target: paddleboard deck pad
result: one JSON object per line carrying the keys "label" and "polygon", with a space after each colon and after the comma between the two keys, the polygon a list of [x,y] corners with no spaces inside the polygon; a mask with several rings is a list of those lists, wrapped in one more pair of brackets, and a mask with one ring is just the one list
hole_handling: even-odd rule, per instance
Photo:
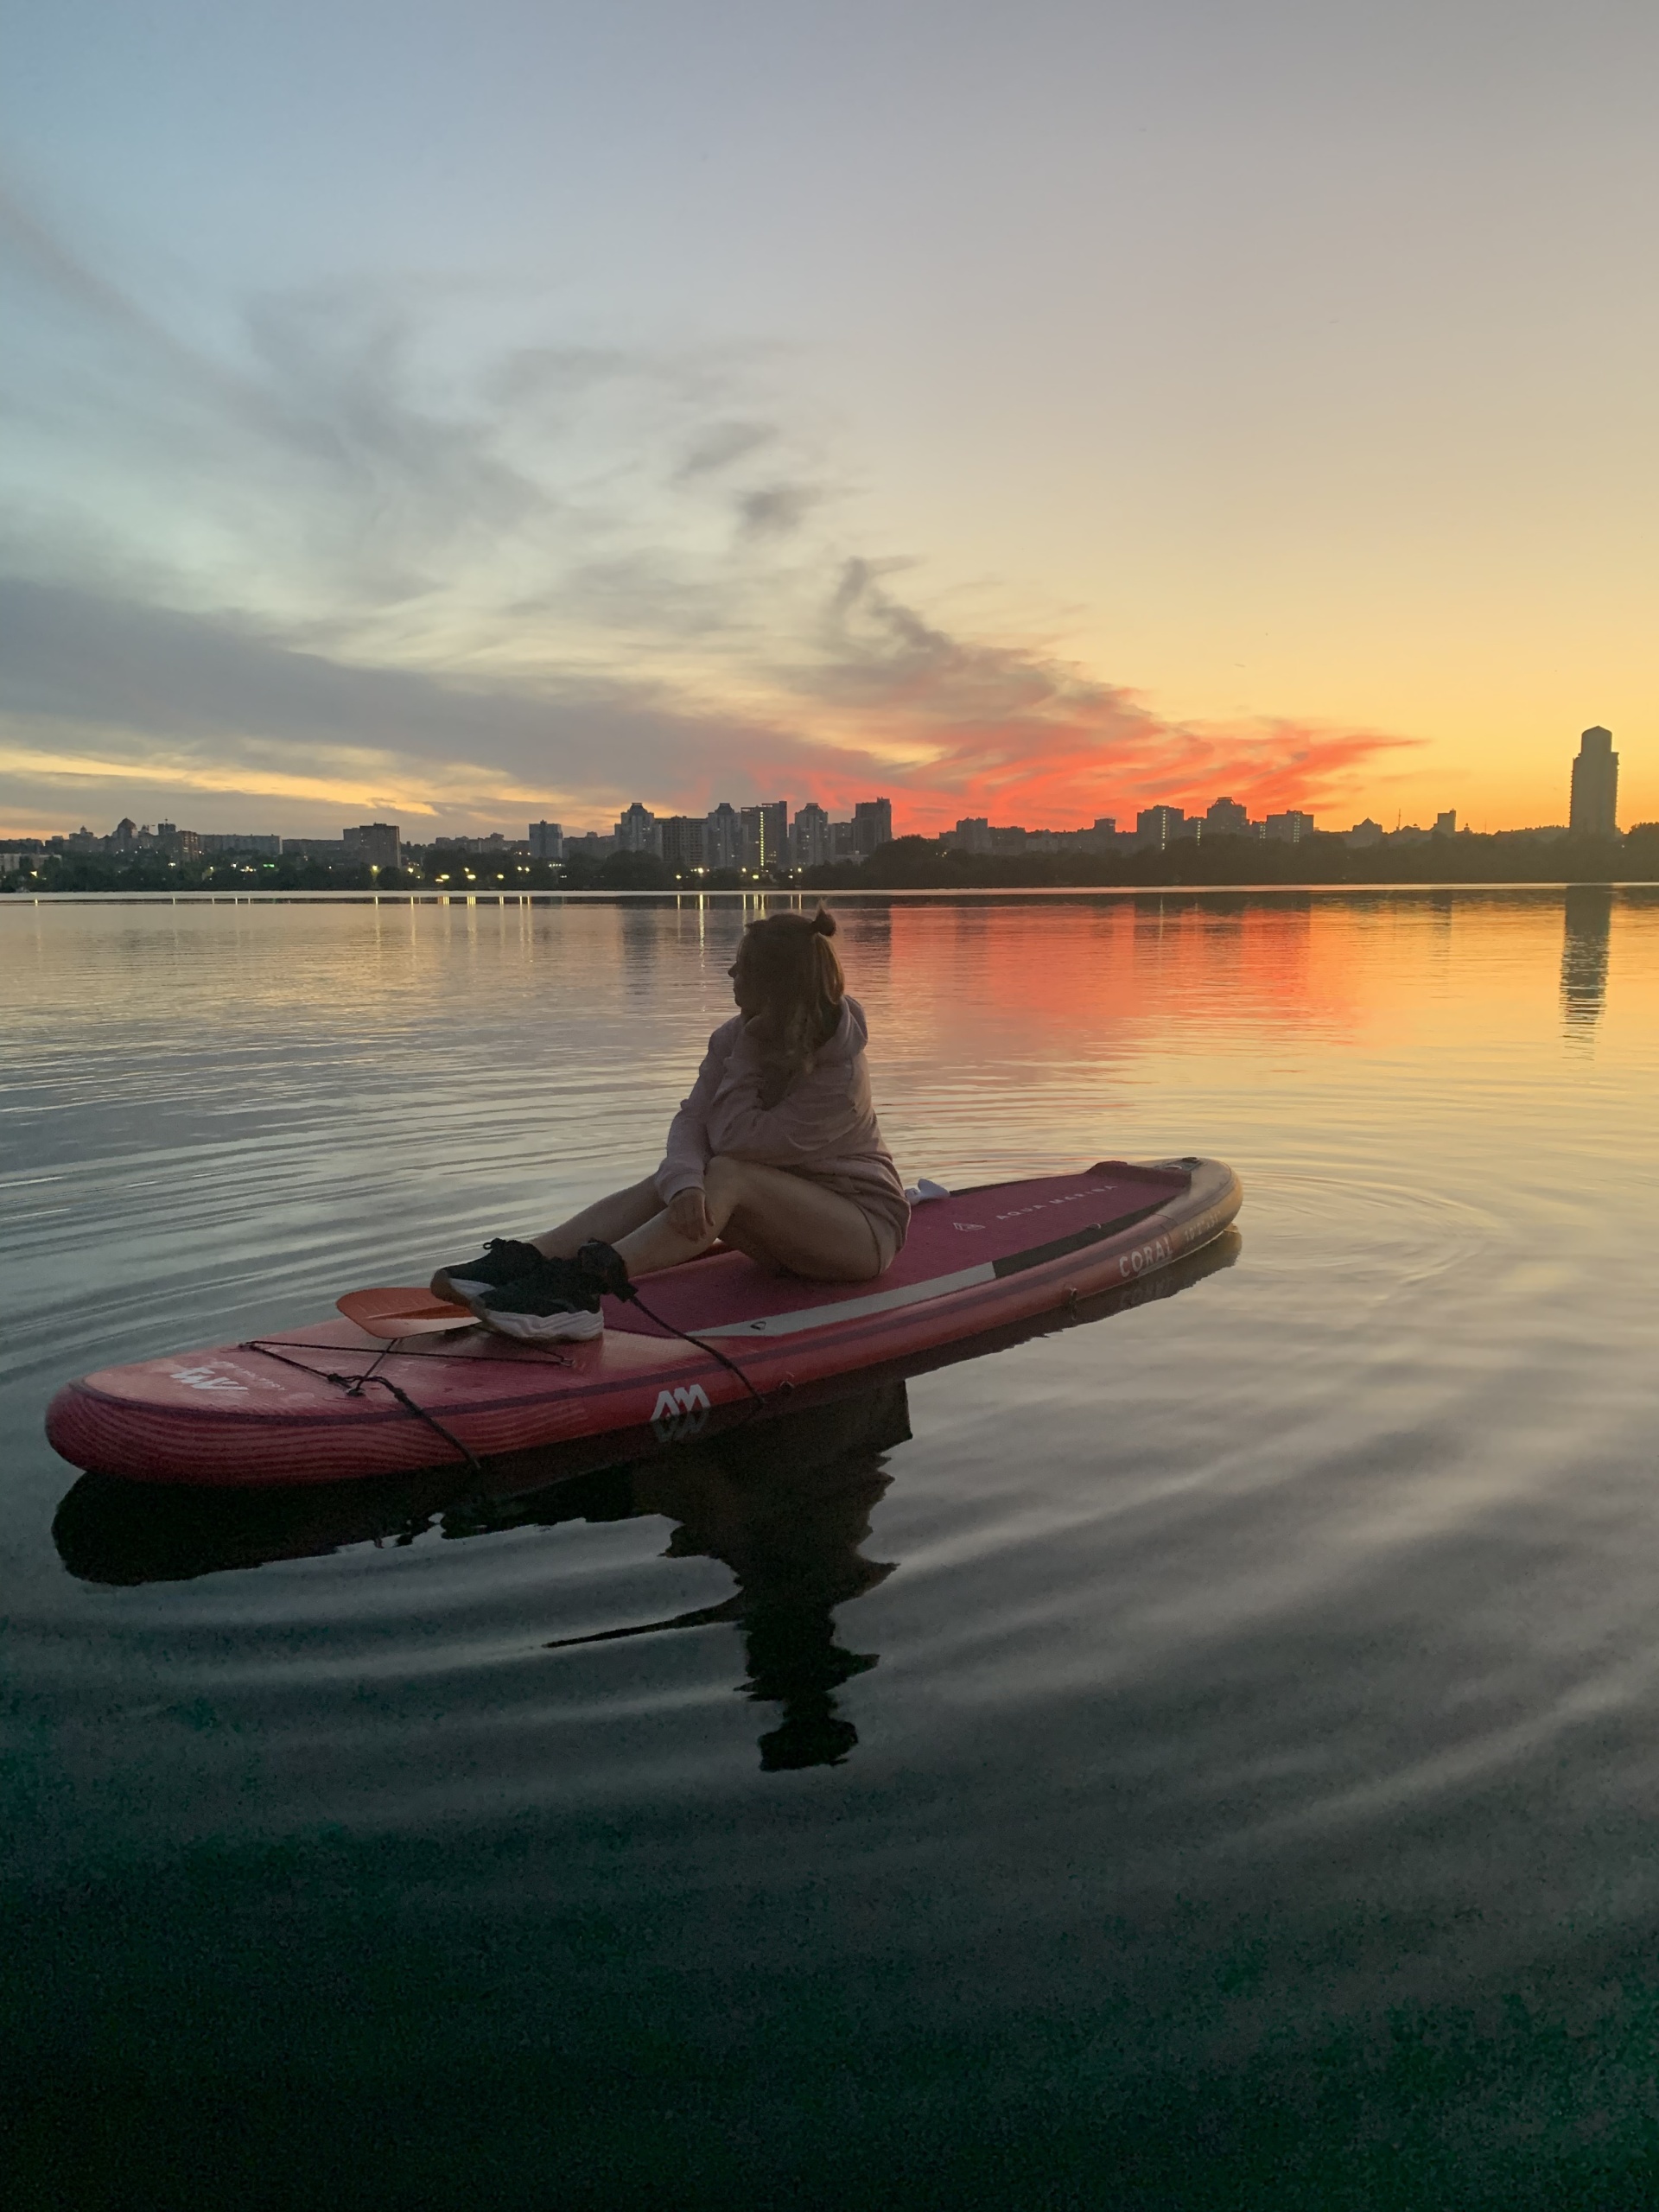
{"label": "paddleboard deck pad", "polygon": [[588,1343],[530,1346],[477,1327],[386,1340],[341,1317],[247,1341],[99,1371],[60,1390],[48,1411],[47,1434],[59,1454],[80,1469],[126,1478],[225,1487],[289,1486],[404,1473],[646,1427],[668,1437],[721,1406],[793,1389],[930,1351],[1135,1281],[1211,1242],[1233,1221],[1243,1196],[1233,1172],[1218,1161],[1192,1158],[1149,1164],[1107,1161],[1071,1175],[1020,1179],[964,1190],[917,1205],[904,1252],[875,1281],[834,1285],[769,1274],[740,1253],[724,1251],[640,1281],[651,1312],[607,1299],[603,1334]]}

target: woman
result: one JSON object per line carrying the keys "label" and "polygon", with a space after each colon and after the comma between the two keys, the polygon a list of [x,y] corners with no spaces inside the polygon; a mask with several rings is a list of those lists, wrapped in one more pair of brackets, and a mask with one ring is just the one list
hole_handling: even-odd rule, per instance
{"label": "woman", "polygon": [[652,1177],[603,1198],[529,1243],[496,1238],[478,1261],[439,1270],[431,1281],[434,1294],[467,1305],[493,1329],[532,1342],[593,1337],[602,1328],[600,1294],[624,1270],[631,1277],[693,1260],[720,1237],[772,1270],[832,1281],[863,1281],[882,1274],[903,1247],[910,1214],[902,1184],[878,1129],[864,1054],[868,1027],[830,943],[836,924],[822,907],[813,918],[783,912],[749,925],[731,970],[739,1013],[714,1033],[694,1087],[671,1127],[664,1159]]}

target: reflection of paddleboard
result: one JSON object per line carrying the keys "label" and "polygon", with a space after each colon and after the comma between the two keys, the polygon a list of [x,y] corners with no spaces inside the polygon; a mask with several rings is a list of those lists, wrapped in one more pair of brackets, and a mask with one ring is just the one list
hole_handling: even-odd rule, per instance
{"label": "reflection of paddleboard", "polygon": [[[1238,1180],[1224,1164],[1195,1159],[1145,1166],[1107,1161],[1079,1173],[982,1186],[918,1205],[900,1258],[874,1283],[828,1284],[766,1274],[739,1253],[719,1253],[642,1281],[653,1316],[608,1300],[602,1336],[556,1348],[524,1345],[477,1328],[385,1340],[343,1318],[274,1337],[104,1370],[60,1390],[47,1414],[49,1440],[73,1465],[124,1478],[222,1486],[292,1485],[391,1474],[630,1431],[657,1429],[668,1439],[725,1404],[901,1361],[1136,1281],[1218,1236],[1241,1204]],[[424,1293],[377,1294],[407,1300],[416,1318],[442,1320]]]}

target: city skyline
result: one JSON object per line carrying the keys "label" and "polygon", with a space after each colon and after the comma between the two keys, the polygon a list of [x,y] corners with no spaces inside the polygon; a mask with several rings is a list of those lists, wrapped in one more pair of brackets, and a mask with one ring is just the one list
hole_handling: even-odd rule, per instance
{"label": "city skyline", "polygon": [[561,12],[421,0],[389,44],[366,8],[143,12],[86,38],[73,13],[21,0],[0,104],[10,149],[0,231],[12,298],[0,594],[0,830],[156,813],[226,829],[275,807],[299,834],[371,815],[465,829],[536,810],[608,820],[639,792],[663,812],[717,783],[739,804],[808,788],[837,813],[873,788],[924,834],[969,816],[1059,824],[1230,791],[1255,814],[1425,819],[1453,796],[1465,820],[1495,829],[1555,819],[1560,735],[1589,720],[1624,734],[1628,818],[1659,816],[1659,694],[1646,648],[1658,458],[1645,431],[1659,329],[1629,276],[1659,156],[1641,93],[1659,56],[1659,21],[1599,0],[1490,24],[1485,0],[1354,11],[978,8],[906,0],[868,37],[861,10],[689,17],[656,0],[578,35]]}
{"label": "city skyline", "polygon": [[[738,868],[757,873],[776,860],[793,868],[868,855],[896,836],[918,834],[896,823],[890,797],[855,800],[846,816],[836,818],[815,798],[801,799],[792,817],[786,798],[734,808],[728,799],[715,800],[704,812],[658,811],[637,798],[629,801],[611,830],[569,828],[545,814],[529,822],[524,840],[497,830],[440,831],[434,824],[429,837],[403,837],[400,825],[379,822],[345,829],[337,839],[242,831],[239,836],[179,827],[162,817],[154,830],[126,816],[102,839],[83,824],[74,832],[57,831],[52,841],[70,849],[124,849],[135,843],[186,844],[192,852],[244,850],[311,857],[354,854],[378,865],[397,865],[398,843],[506,847],[539,859],[559,860],[569,850],[648,852],[687,869]],[[933,837],[973,854],[1011,849],[1007,839],[1093,842],[1103,849],[1134,842],[1167,844],[1176,834],[1245,835],[1296,842],[1319,827],[1312,810],[1287,807],[1254,818],[1243,801],[1222,793],[1200,811],[1160,801],[1135,810],[1136,830],[1119,831],[1116,817],[1100,814],[1082,824],[995,824],[986,816],[963,816]],[[1617,836],[1619,756],[1605,726],[1585,728],[1569,767],[1567,821],[1514,827]],[[1371,845],[1402,834],[1408,837],[1457,834],[1458,810],[1436,808],[1430,830],[1397,817],[1393,832],[1368,815],[1344,833],[1354,845]]]}

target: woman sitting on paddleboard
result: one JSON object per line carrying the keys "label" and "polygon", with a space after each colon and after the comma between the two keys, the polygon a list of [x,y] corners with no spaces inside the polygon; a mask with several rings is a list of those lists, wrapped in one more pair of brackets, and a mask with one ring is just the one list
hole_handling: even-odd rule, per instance
{"label": "woman sitting on paddleboard", "polygon": [[591,1338],[601,1330],[601,1292],[622,1279],[677,1265],[702,1254],[718,1236],[770,1269],[833,1282],[872,1279],[890,1266],[905,1243],[910,1209],[874,1115],[864,1050],[868,1031],[862,1008],[849,996],[833,946],[834,918],[821,908],[814,917],[780,912],[748,925],[731,971],[739,1013],[714,1033],[693,1089],[671,1124],[664,1159],[652,1177],[606,1197],[530,1243],[496,1238],[477,1261],[442,1269],[432,1280],[434,1294],[464,1304],[499,1332],[533,1341]]}

